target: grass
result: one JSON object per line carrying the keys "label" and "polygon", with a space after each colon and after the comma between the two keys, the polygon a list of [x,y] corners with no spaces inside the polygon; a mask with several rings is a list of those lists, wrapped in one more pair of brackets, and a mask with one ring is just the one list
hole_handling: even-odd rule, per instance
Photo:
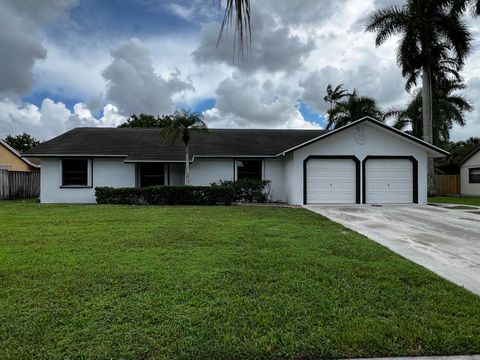
{"label": "grass", "polygon": [[125,359],[187,359],[328,358],[406,355],[467,354],[480,352],[480,298],[397,255],[360,235],[304,209],[239,207],[154,207],[55,205],[0,201],[0,359],[120,358]]}
{"label": "grass", "polygon": [[439,203],[458,204],[476,206],[480,206],[480,196],[460,197],[442,197],[438,196],[440,197],[430,197],[429,196],[428,201],[432,203]]}

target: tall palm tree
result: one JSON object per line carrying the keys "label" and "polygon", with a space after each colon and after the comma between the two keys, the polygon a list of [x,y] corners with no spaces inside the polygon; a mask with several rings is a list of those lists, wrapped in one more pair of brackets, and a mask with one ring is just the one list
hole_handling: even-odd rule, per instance
{"label": "tall palm tree", "polygon": [[324,97],[324,101],[330,103],[330,111],[333,107],[334,103],[338,102],[340,100],[348,95],[348,94],[347,90],[343,88],[343,84],[341,84],[337,85],[334,90],[332,84],[328,84],[326,90],[326,94]]}
{"label": "tall palm tree", "polygon": [[[454,123],[461,126],[465,126],[465,112],[473,111],[473,107],[467,99],[457,92],[466,88],[462,81],[442,79],[438,85],[434,86],[434,96],[432,105],[433,113],[433,143],[437,145],[443,145],[449,142],[451,129]],[[403,108],[394,108],[388,111],[384,114],[384,118],[393,117],[395,121],[394,126],[398,129],[403,130],[410,127],[410,133],[415,136],[421,137],[423,124],[422,119],[422,89],[418,89],[415,93],[410,102]]]}
{"label": "tall palm tree", "polygon": [[208,132],[207,126],[200,114],[183,109],[182,110],[178,110],[172,115],[164,118],[162,126],[161,137],[170,139],[174,142],[176,142],[180,136],[185,146],[185,185],[190,185],[190,165],[189,144],[191,137],[191,131],[200,132]]}
{"label": "tall palm tree", "polygon": [[[461,0],[408,0],[405,6],[392,6],[375,12],[371,15],[366,30],[376,33],[375,45],[380,46],[389,38],[398,34],[402,36],[397,51],[397,61],[402,69],[402,76],[413,78],[414,82],[421,68],[422,80],[422,101],[423,139],[429,143],[433,143],[432,116],[432,69],[438,64],[440,60],[448,57],[452,58],[461,66],[470,50],[472,39],[469,31],[462,17],[461,11],[456,10],[452,3]],[[428,189],[432,195],[435,191],[435,183],[433,159],[429,158],[428,165]]]}
{"label": "tall palm tree", "polygon": [[351,93],[346,95],[345,100],[337,101],[332,109],[327,112],[328,118],[327,129],[335,129],[347,125],[347,124],[366,116],[370,116],[374,118],[381,119],[382,117],[382,111],[377,105],[374,99],[368,97],[358,96],[356,89]]}

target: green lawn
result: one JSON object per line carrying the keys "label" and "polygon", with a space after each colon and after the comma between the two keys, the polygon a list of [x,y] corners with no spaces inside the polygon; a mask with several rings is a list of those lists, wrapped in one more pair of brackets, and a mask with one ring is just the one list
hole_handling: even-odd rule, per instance
{"label": "green lawn", "polygon": [[189,359],[323,358],[402,355],[480,353],[480,298],[448,282],[359,235],[306,210],[289,208],[241,207],[141,207],[86,205],[41,205],[32,203],[0,202],[0,359],[42,358]]}
{"label": "green lawn", "polygon": [[467,205],[480,206],[480,196],[462,197],[442,197],[438,196],[440,197],[430,197],[429,196],[428,201],[432,203],[441,203],[458,204]]}

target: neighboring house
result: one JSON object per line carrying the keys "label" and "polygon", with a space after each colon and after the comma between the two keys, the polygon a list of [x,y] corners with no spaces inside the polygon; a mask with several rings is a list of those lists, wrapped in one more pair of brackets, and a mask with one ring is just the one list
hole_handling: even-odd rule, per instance
{"label": "neighboring house", "polygon": [[[422,141],[371,118],[364,118],[333,131],[315,130],[259,130],[211,129],[209,133],[193,133],[190,144],[191,164],[191,185],[208,185],[214,182],[247,178],[271,180],[272,200],[296,204],[333,203],[427,203],[427,158],[448,155],[446,151]],[[41,203],[95,203],[94,188],[98,186],[123,187],[138,187],[161,184],[184,184],[184,147],[182,142],[173,143],[160,137],[160,129],[136,128],[77,128],[27,151],[24,155],[41,158],[42,164],[41,181]]]}
{"label": "neighboring house", "polygon": [[32,172],[39,171],[40,165],[36,163],[36,160],[23,158],[18,151],[2,140],[0,140],[0,170],[18,171],[25,172]]}
{"label": "neighboring house", "polygon": [[480,145],[464,158],[460,164],[461,193],[463,195],[475,195],[480,196]]}

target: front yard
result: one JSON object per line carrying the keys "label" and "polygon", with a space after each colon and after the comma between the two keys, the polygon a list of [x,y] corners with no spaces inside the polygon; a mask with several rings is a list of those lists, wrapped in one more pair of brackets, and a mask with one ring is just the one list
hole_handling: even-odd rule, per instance
{"label": "front yard", "polygon": [[440,196],[436,197],[430,197],[428,198],[428,202],[433,203],[439,203],[454,204],[465,205],[480,206],[480,196],[460,197],[447,197]]}
{"label": "front yard", "polygon": [[0,202],[0,359],[36,358],[167,358],[213,359],[221,358],[323,358],[402,355],[480,353],[480,298],[446,281],[363,237],[304,209],[256,207],[156,207],[49,205],[15,202]]}

